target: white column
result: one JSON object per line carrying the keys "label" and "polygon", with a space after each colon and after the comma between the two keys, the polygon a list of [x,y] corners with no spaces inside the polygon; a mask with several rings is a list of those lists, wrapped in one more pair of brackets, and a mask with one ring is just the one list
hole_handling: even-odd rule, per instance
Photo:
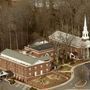
{"label": "white column", "polygon": [[86,52],[85,48],[82,49],[82,54],[84,56],[82,56],[84,60],[86,58],[86,54],[85,50]]}
{"label": "white column", "polygon": [[87,48],[87,53],[86,56],[87,54],[87,59],[89,59],[89,48]]}

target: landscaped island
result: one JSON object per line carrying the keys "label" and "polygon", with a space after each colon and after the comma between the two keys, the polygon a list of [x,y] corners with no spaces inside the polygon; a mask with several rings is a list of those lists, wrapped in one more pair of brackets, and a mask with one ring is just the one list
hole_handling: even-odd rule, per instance
{"label": "landscaped island", "polygon": [[[88,62],[90,63],[89,61],[79,60],[78,60],[73,64],[72,65],[68,64],[62,65],[60,69],[56,70],[51,72],[46,75],[38,77],[35,79],[31,81],[30,80],[30,85],[34,86],[35,87],[40,89],[51,88],[55,86],[59,87],[57,86],[59,85],[60,86],[64,86],[66,84],[71,80],[74,78],[71,79],[71,77],[72,77],[74,73],[74,69],[77,67],[82,65]],[[85,84],[86,84],[86,80],[84,83],[84,80],[81,81],[83,82],[79,81],[78,81],[77,85],[74,85],[80,87],[84,85]]]}

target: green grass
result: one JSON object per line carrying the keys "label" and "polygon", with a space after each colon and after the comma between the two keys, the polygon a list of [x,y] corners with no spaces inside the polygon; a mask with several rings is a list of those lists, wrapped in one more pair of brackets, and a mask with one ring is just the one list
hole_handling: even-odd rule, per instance
{"label": "green grass", "polygon": [[71,67],[64,65],[66,66],[61,66],[60,70],[65,71],[70,71],[71,69]]}

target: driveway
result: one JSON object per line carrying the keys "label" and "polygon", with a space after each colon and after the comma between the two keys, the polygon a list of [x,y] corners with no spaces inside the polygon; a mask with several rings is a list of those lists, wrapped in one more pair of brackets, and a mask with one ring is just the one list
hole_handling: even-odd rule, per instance
{"label": "driveway", "polygon": [[0,81],[0,90],[30,90],[29,87],[26,86],[18,83],[16,83],[12,85],[11,85],[6,81]]}
{"label": "driveway", "polygon": [[[75,83],[78,82],[79,78],[79,72],[81,69],[83,65],[79,65],[81,66],[77,66],[74,70],[74,77],[71,81],[66,84],[62,86],[59,86],[55,88],[51,89],[52,90],[80,90],[77,88],[75,87]],[[29,90],[29,87],[26,86],[19,83],[15,83],[14,85],[10,85],[8,82],[4,81],[0,81],[0,90]],[[82,89],[86,90],[90,90],[90,79],[89,79],[85,87],[79,89],[81,90],[84,90]]]}
{"label": "driveway", "polygon": [[81,88],[79,88],[79,89],[75,87],[76,82],[78,82],[78,81],[80,77],[79,78],[79,73],[82,67],[83,66],[85,65],[79,65],[81,66],[77,66],[74,70],[74,77],[71,81],[66,84],[62,86],[59,86],[53,89],[50,90],[80,90],[78,89],[83,90],[83,89],[86,90],[90,90],[90,78],[88,81],[85,87]]}

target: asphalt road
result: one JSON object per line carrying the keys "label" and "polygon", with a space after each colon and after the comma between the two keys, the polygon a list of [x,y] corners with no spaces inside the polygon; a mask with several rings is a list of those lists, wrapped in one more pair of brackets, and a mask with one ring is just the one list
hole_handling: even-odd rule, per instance
{"label": "asphalt road", "polygon": [[51,90],[90,90],[90,79],[88,79],[87,84],[86,83],[85,87],[81,88],[76,88],[75,85],[79,80],[80,79],[79,75],[79,71],[80,71],[82,66],[79,66],[75,68],[74,71],[74,75],[75,75],[73,79],[65,85],[63,86],[57,87]]}
{"label": "asphalt road", "polygon": [[16,83],[12,85],[11,85],[6,81],[0,81],[0,90],[30,90],[27,86],[17,83]]}
{"label": "asphalt road", "polygon": [[[78,81],[80,77],[79,75],[79,71],[80,71],[82,66],[79,66],[75,68],[74,71],[74,78],[69,82],[63,86],[60,86],[59,88],[59,86],[53,89],[50,90],[84,90],[82,89],[86,90],[90,90],[90,78],[88,81],[86,85],[84,86],[86,87],[80,88],[79,89],[75,87],[75,85]],[[28,90],[30,89],[26,86],[18,83],[13,84],[15,85],[11,85],[6,81],[0,81],[0,90]],[[86,72],[85,71],[85,73],[86,73]]]}

